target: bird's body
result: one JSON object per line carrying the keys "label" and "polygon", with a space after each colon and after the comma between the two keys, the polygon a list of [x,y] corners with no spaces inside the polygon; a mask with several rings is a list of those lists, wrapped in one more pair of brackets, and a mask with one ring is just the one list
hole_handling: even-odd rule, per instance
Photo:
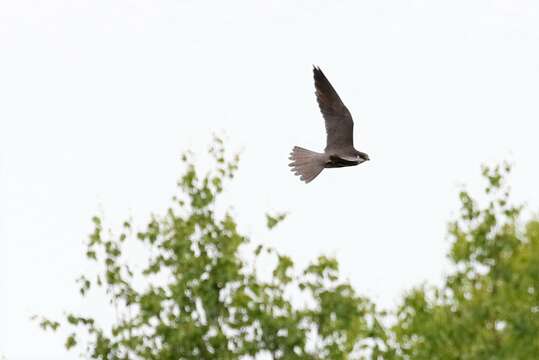
{"label": "bird's body", "polygon": [[293,148],[290,158],[292,161],[289,165],[294,173],[307,183],[313,180],[325,168],[337,168],[357,165],[370,159],[368,155],[355,149],[353,143],[353,120],[349,111],[340,99],[337,93],[319,68],[315,67],[313,68],[317,100],[325,122],[327,136],[326,147],[323,153],[319,153],[302,148],[297,146]]}

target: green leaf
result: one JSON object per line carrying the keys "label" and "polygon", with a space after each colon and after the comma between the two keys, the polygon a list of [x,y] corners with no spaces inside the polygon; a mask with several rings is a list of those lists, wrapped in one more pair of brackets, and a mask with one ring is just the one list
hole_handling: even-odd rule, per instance
{"label": "green leaf", "polygon": [[76,346],[77,342],[76,339],[76,334],[72,333],[74,334],[69,335],[66,340],[65,345],[66,349],[69,350],[75,346]]}
{"label": "green leaf", "polygon": [[287,214],[285,213],[278,213],[278,214],[271,216],[273,215],[266,214],[266,221],[267,227],[268,229],[272,229],[282,221],[286,218]]}

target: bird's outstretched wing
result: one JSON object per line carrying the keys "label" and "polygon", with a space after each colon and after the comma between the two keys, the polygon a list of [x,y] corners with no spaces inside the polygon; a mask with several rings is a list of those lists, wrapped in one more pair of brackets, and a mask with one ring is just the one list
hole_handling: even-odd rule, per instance
{"label": "bird's outstretched wing", "polygon": [[343,103],[335,90],[323,73],[316,65],[313,69],[317,100],[325,121],[327,135],[326,152],[344,150],[349,148],[353,148],[353,120],[349,111]]}

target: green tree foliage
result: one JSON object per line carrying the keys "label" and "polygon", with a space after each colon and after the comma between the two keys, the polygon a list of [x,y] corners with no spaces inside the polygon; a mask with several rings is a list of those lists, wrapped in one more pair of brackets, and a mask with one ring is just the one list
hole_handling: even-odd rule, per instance
{"label": "green tree foliage", "polygon": [[485,189],[487,200],[483,206],[466,191],[460,192],[461,210],[459,219],[449,224],[451,243],[449,257],[454,266],[444,285],[438,288],[424,286],[409,292],[397,312],[397,322],[391,330],[394,334],[396,351],[401,357],[409,359],[534,359],[539,357],[539,222],[533,219],[525,223],[521,220],[522,207],[511,205],[509,188],[506,181],[511,166],[505,165],[492,168],[483,168],[483,174],[488,183]]}
{"label": "green tree foliage", "polygon": [[[69,328],[71,333],[65,340],[66,349],[77,348],[88,357],[99,359],[237,359],[265,356],[274,359],[333,359],[368,358],[382,351],[381,345],[387,341],[374,304],[359,296],[347,282],[340,280],[337,260],[322,256],[302,271],[296,270],[292,259],[267,246],[253,246],[246,237],[238,232],[236,223],[230,214],[217,216],[216,203],[226,179],[234,177],[238,162],[237,157],[229,159],[224,152],[222,143],[218,138],[210,150],[214,160],[214,169],[203,176],[198,172],[189,153],[183,157],[185,172],[178,183],[179,193],[173,200],[173,205],[161,216],[152,216],[141,232],[136,232],[130,221],[125,222],[119,235],[115,236],[103,230],[102,218],[93,217],[94,229],[87,244],[86,257],[97,266],[97,275],[85,274],[79,278],[80,294],[84,297],[91,291],[102,289],[115,309],[116,317],[111,326],[101,325],[92,314],[67,314],[65,320],[59,322],[41,319],[43,329]],[[143,247],[149,260],[144,265],[132,263],[126,253],[134,243]],[[261,257],[272,259],[275,265],[267,281],[257,271],[257,260]],[[272,228],[284,219],[284,214],[266,217],[268,228]],[[240,252],[252,254],[247,260],[239,256]]]}
{"label": "green tree foliage", "polygon": [[[94,227],[86,251],[86,257],[97,265],[97,276],[86,274],[79,278],[80,294],[85,297],[90,291],[103,290],[117,314],[111,325],[102,325],[90,314],[69,314],[60,322],[42,318],[40,324],[46,330],[71,328],[64,345],[69,349],[78,348],[87,356],[99,359],[345,359],[535,359],[539,353],[539,220],[522,220],[522,207],[512,205],[506,180],[511,168],[506,165],[482,169],[487,183],[484,201],[478,201],[465,191],[460,192],[461,212],[457,219],[449,224],[451,269],[442,286],[420,286],[406,293],[400,305],[393,313],[380,312],[368,299],[358,296],[350,284],[340,279],[337,260],[321,256],[304,270],[296,270],[291,258],[263,245],[255,246],[237,230],[236,222],[229,213],[218,217],[216,202],[226,180],[233,177],[239,160],[226,158],[221,141],[217,139],[210,152],[215,160],[213,170],[203,176],[198,172],[190,155],[184,156],[185,172],[178,183],[179,191],[170,208],[161,216],[152,216],[141,232],[136,232],[128,220],[118,236],[106,235],[100,217],[93,218]],[[144,249],[148,261],[144,265],[131,263],[125,253],[134,243]],[[285,214],[265,215],[268,229],[274,228],[285,218]],[[260,273],[261,257],[266,265],[271,258],[274,265],[266,279]]]}

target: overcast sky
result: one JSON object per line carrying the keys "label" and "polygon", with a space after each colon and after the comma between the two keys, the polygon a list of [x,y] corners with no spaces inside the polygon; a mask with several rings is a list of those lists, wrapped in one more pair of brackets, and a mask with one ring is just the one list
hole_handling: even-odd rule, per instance
{"label": "overcast sky", "polygon": [[[517,164],[511,180],[517,200],[527,200],[532,210],[538,210],[539,32],[539,2],[530,0],[379,1],[305,1],[65,0],[15,0],[0,2],[0,355],[11,359],[78,359],[78,355],[64,351],[62,338],[42,333],[28,318],[34,313],[60,317],[63,310],[104,311],[79,300],[73,279],[86,268],[82,245],[91,229],[90,216],[101,212],[112,225],[131,215],[141,225],[148,214],[168,207],[180,171],[179,154],[188,148],[203,153],[214,131],[225,133],[231,150],[242,150],[243,156],[237,179],[228,187],[222,206],[230,206],[243,231],[257,241],[265,241],[288,253],[301,267],[320,254],[337,255],[344,274],[360,292],[388,308],[395,304],[405,289],[422,282],[437,283],[448,270],[446,224],[457,214],[459,183],[480,190],[480,165],[508,159]],[[358,167],[325,171],[308,186],[290,174],[287,157],[294,144],[321,151],[325,145],[324,125],[314,97],[312,64],[320,65],[356,119],[355,142],[373,160]],[[265,211],[290,211],[289,219],[270,234],[263,230]]]}

